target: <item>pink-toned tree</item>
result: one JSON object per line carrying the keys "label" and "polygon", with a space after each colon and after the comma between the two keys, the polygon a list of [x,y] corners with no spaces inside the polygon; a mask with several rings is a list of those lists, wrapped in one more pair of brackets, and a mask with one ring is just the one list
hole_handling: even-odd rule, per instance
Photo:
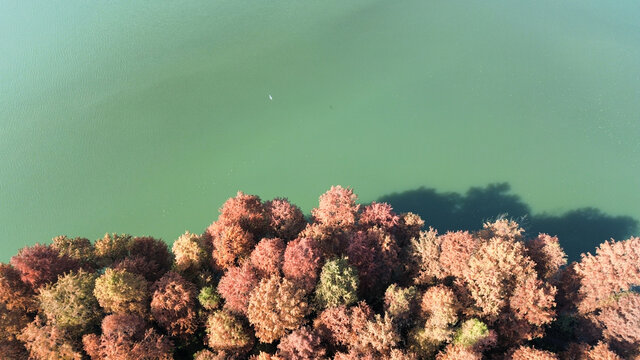
{"label": "pink-toned tree", "polygon": [[217,291],[225,301],[225,308],[233,312],[240,314],[246,314],[248,308],[250,295],[254,288],[258,285],[259,279],[256,275],[249,261],[245,261],[243,265],[229,268],[220,280],[217,287]]}
{"label": "pink-toned tree", "polygon": [[373,318],[373,311],[363,300],[356,305],[349,307],[342,305],[335,307],[330,307],[320,312],[314,321],[314,327],[323,338],[330,344],[335,347],[346,348],[356,343],[360,333],[365,330],[369,320]]}
{"label": "pink-toned tree", "polygon": [[311,211],[313,217],[316,222],[329,226],[346,228],[351,227],[355,224],[360,205],[356,204],[357,197],[350,188],[345,188],[339,186],[332,186],[330,190],[321,195],[319,201],[319,206]]}
{"label": "pink-toned tree", "polygon": [[20,274],[21,280],[29,285],[36,290],[43,285],[57,281],[58,276],[70,271],[80,269],[80,263],[66,255],[62,255],[56,250],[50,246],[37,244],[30,247],[25,247],[20,250],[17,255],[13,256],[10,261],[13,266]]}
{"label": "pink-toned tree", "polygon": [[386,231],[391,232],[395,230],[395,228],[399,226],[400,222],[400,217],[392,211],[391,204],[374,202],[364,207],[359,217],[358,222],[359,227],[363,230],[373,227],[378,227]]}
{"label": "pink-toned tree", "polygon": [[243,229],[240,225],[235,224],[227,225],[216,231],[214,236],[212,236],[213,246],[213,251],[212,256],[217,266],[223,269],[227,269],[236,265],[248,256],[255,245],[254,237],[252,233]]}
{"label": "pink-toned tree", "polygon": [[275,198],[275,199],[265,202],[264,206],[269,227],[269,232],[282,239],[289,240],[296,238],[300,232],[306,225],[306,221],[302,212],[299,207],[290,203],[286,198]]}
{"label": "pink-toned tree", "polygon": [[640,237],[632,237],[623,241],[607,241],[599,246],[596,250],[596,255],[586,254],[576,266],[575,270],[580,277],[580,288],[579,292],[582,297],[578,306],[579,311],[584,314],[594,311],[610,298],[614,293],[630,290],[632,286],[640,284]]}
{"label": "pink-toned tree", "polygon": [[510,360],[558,360],[558,357],[554,354],[548,351],[541,350],[526,346],[520,346],[509,354],[507,358]]}
{"label": "pink-toned tree", "polygon": [[269,238],[271,239],[263,238],[256,246],[250,256],[251,264],[260,277],[268,277],[272,275],[281,275],[281,273],[284,257],[285,246],[283,240],[279,238]]}
{"label": "pink-toned tree", "polygon": [[471,348],[460,345],[450,344],[445,347],[445,349],[437,354],[436,360],[482,360],[482,354],[475,351]]}
{"label": "pink-toned tree", "polygon": [[409,271],[412,275],[414,283],[420,285],[429,285],[435,283],[436,280],[440,280],[445,278],[447,273],[440,264],[441,244],[442,238],[438,236],[435,229],[431,228],[427,231],[421,231],[418,237],[411,240],[409,253],[410,257],[409,267]]}
{"label": "pink-toned tree", "polygon": [[321,338],[314,329],[304,326],[303,326],[282,338],[278,346],[278,356],[285,360],[320,360],[325,359],[326,349],[323,347]]}
{"label": "pink-toned tree", "polygon": [[612,301],[601,309],[596,318],[602,327],[604,337],[615,351],[632,359],[635,355],[640,357],[640,294],[633,292],[627,292],[616,295]]}
{"label": "pink-toned tree", "polygon": [[560,245],[557,237],[546,234],[540,233],[537,237],[529,240],[525,243],[528,256],[534,261],[536,270],[541,279],[549,281],[557,277],[561,267],[567,264],[567,256]]}
{"label": "pink-toned tree", "polygon": [[439,237],[440,248],[439,261],[445,276],[462,277],[468,265],[469,259],[479,245],[479,240],[467,231],[457,231],[455,232],[447,232]]}
{"label": "pink-toned tree", "polygon": [[82,340],[85,350],[92,360],[128,360],[141,359],[169,360],[173,358],[173,344],[166,336],[158,334],[154,329],[148,328],[146,323],[140,316],[132,314],[113,314],[105,317],[102,323],[102,334],[99,336],[95,334],[88,334],[84,336]]}
{"label": "pink-toned tree", "polygon": [[315,288],[323,260],[322,253],[317,244],[312,238],[299,238],[289,242],[284,253],[284,260],[282,269],[285,277],[291,281],[297,286],[307,292],[311,292]]}
{"label": "pink-toned tree", "polygon": [[153,292],[150,307],[152,316],[166,331],[169,336],[180,338],[183,342],[188,342],[190,337],[194,335],[198,327],[198,321],[196,309],[197,302],[196,301],[197,291],[194,284],[186,280],[176,272],[169,271],[151,287]]}
{"label": "pink-toned tree", "polygon": [[160,278],[166,272],[170,269],[173,262],[173,255],[169,250],[167,245],[164,241],[150,237],[134,237],[131,241],[129,245],[130,246],[129,253],[132,258],[140,258],[144,259],[147,269],[145,278],[146,278],[150,281],[154,281]]}
{"label": "pink-toned tree", "polygon": [[382,230],[373,228],[365,231],[358,231],[352,234],[346,253],[347,253],[349,263],[357,269],[360,282],[360,292],[365,298],[377,297],[389,284],[392,279],[392,275],[397,271],[399,249],[393,237]]}
{"label": "pink-toned tree", "polygon": [[18,337],[24,344],[30,355],[29,359],[40,360],[48,360],[52,359],[67,360],[82,360],[82,353],[76,346],[73,340],[60,329],[54,326],[46,325],[42,318],[37,318],[33,322],[29,323]]}
{"label": "pink-toned tree", "polygon": [[25,312],[32,312],[36,311],[38,305],[32,289],[22,281],[20,272],[10,265],[8,264],[0,263],[0,303],[5,305],[8,310],[19,310]]}

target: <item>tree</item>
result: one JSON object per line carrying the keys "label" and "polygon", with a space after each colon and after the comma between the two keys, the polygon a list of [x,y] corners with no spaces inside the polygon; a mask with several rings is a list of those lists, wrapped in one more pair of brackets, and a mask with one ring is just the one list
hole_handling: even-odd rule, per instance
{"label": "tree", "polygon": [[558,274],[561,267],[567,264],[567,257],[560,245],[557,237],[553,237],[546,234],[540,233],[537,237],[526,242],[527,253],[531,259],[536,263],[535,268],[541,279],[549,281],[554,279]]}
{"label": "tree", "polygon": [[46,284],[57,281],[58,276],[70,271],[79,269],[80,265],[77,261],[66,255],[62,255],[55,249],[50,246],[37,244],[31,247],[25,247],[20,250],[17,255],[13,256],[10,261],[13,266],[20,274],[21,280],[29,285],[35,290]]}
{"label": "tree", "polygon": [[604,306],[596,317],[597,321],[601,324],[604,337],[614,350],[629,357],[640,355],[640,294],[633,292],[627,292],[615,296],[613,301],[606,306]]}
{"label": "tree", "polygon": [[322,338],[312,329],[305,326],[294,331],[283,338],[281,340],[278,346],[278,356],[285,360],[321,360],[325,358],[326,351],[322,345]]}
{"label": "tree", "polygon": [[55,284],[46,286],[41,289],[38,295],[42,312],[46,317],[50,324],[62,330],[75,337],[79,337],[84,333],[92,330],[100,324],[102,313],[98,302],[94,294],[94,290],[97,274],[79,270],[81,271],[67,274],[61,277]]}
{"label": "tree", "polygon": [[316,286],[319,271],[322,265],[323,258],[322,253],[317,244],[313,239],[304,237],[289,242],[284,253],[283,272],[285,277],[307,292],[311,292]]}
{"label": "tree", "polygon": [[190,336],[195,333],[198,327],[198,322],[196,310],[196,289],[195,285],[189,282],[175,272],[167,272],[164,276],[157,281],[152,287],[153,293],[150,306],[152,316],[167,332],[171,337],[178,337],[187,343]]}
{"label": "tree", "polygon": [[249,303],[250,293],[258,284],[259,280],[249,262],[245,261],[243,265],[229,268],[220,280],[217,287],[217,291],[225,301],[225,308],[233,312],[240,314],[246,314]]}
{"label": "tree", "polygon": [[124,360],[168,360],[172,359],[173,348],[173,344],[166,336],[158,334],[154,329],[148,328],[146,323],[140,316],[133,314],[113,314],[105,317],[102,323],[102,335],[90,334],[85,335],[82,340],[85,350],[92,360],[109,360],[113,359]]}
{"label": "tree", "polygon": [[363,230],[372,227],[378,227],[386,231],[393,231],[400,223],[400,217],[393,212],[391,205],[384,203],[378,203],[374,201],[370,204],[364,207],[359,217],[358,224]]}
{"label": "tree", "polygon": [[359,284],[358,274],[356,270],[350,265],[345,257],[341,257],[327,262],[322,268],[320,280],[315,293],[315,299],[316,303],[320,309],[342,305],[349,305],[356,302],[358,299],[357,293]]}
{"label": "tree", "polygon": [[276,198],[272,200],[264,203],[266,213],[266,217],[269,225],[269,231],[275,236],[286,240],[290,240],[297,237],[299,233],[306,225],[306,221],[302,212],[299,207],[290,203],[286,198]]}
{"label": "tree", "polygon": [[94,245],[94,254],[98,267],[108,267],[116,261],[123,259],[129,254],[129,248],[131,240],[131,236],[127,234],[110,234],[106,233],[104,237],[96,241]]}
{"label": "tree", "polygon": [[558,358],[556,355],[550,352],[529,347],[525,346],[521,346],[514,350],[508,357],[509,360],[557,360]]}
{"label": "tree", "polygon": [[263,238],[256,246],[250,256],[251,264],[260,277],[268,277],[272,275],[281,275],[281,270],[283,265],[285,246],[283,240],[279,238],[269,238],[271,239]]}
{"label": "tree", "polygon": [[253,346],[254,340],[248,328],[243,324],[241,320],[226,310],[220,310],[209,315],[206,325],[207,341],[208,346],[215,350],[219,350],[243,352],[247,351]]}
{"label": "tree", "polygon": [[82,360],[82,353],[75,346],[73,341],[61,330],[55,326],[45,325],[41,318],[35,318],[37,319],[30,323],[24,329],[18,338],[23,342],[30,355],[30,359],[45,360],[53,359],[66,360]]}
{"label": "tree", "polygon": [[210,261],[210,250],[208,250],[203,236],[191,233],[188,230],[175,241],[172,247],[172,251],[175,257],[175,266],[177,271],[181,273],[196,272],[206,267]]}
{"label": "tree", "polygon": [[633,285],[640,284],[640,237],[632,237],[623,241],[606,241],[597,248],[595,256],[589,253],[582,256],[581,261],[577,264],[575,269],[580,278],[580,287],[579,292],[582,297],[578,305],[579,311],[584,314],[594,311],[598,308],[615,293],[630,290]]}
{"label": "tree", "polygon": [[258,286],[251,294],[247,314],[249,321],[253,326],[257,337],[264,343],[271,343],[279,339],[285,335],[286,331],[295,329],[302,325],[309,310],[308,305],[305,299],[305,292],[286,279],[275,276],[261,280]]}
{"label": "tree", "polygon": [[36,311],[38,305],[32,289],[22,281],[20,272],[10,265],[6,264],[0,263],[0,303],[5,305],[8,310],[20,310],[24,312],[32,312]]}
{"label": "tree", "polygon": [[367,298],[375,297],[388,286],[397,267],[399,249],[394,238],[380,229],[375,228],[364,231],[358,231],[352,234],[346,253],[347,253],[349,263],[357,269],[359,280],[360,293],[363,295],[371,295]]}
{"label": "tree", "polygon": [[326,226],[347,228],[353,226],[356,221],[356,217],[360,207],[356,202],[357,197],[350,188],[345,188],[339,186],[332,186],[331,189],[320,196],[318,208],[314,208],[311,212],[314,220]]}
{"label": "tree", "polygon": [[95,281],[94,294],[102,308],[109,313],[132,313],[143,314],[147,313],[149,295],[147,282],[141,275],[128,272],[125,270],[116,270],[109,268]]}
{"label": "tree", "polygon": [[173,262],[173,258],[172,254],[169,250],[167,244],[161,240],[146,236],[144,237],[134,237],[129,244],[130,248],[129,253],[132,258],[142,258],[147,269],[145,276],[149,281],[155,281],[170,269]]}
{"label": "tree", "polygon": [[58,251],[60,255],[64,256],[65,255],[77,261],[81,264],[87,267],[92,268],[96,266],[95,261],[93,244],[88,239],[79,237],[73,238],[69,238],[63,235],[61,236],[54,237],[52,242],[51,247]]}

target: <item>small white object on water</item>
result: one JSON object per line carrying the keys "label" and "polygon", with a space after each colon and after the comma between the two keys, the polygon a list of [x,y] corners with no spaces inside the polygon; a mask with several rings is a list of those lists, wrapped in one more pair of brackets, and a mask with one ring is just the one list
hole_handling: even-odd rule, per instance
{"label": "small white object on water", "polygon": [[272,96],[271,95],[271,94],[268,95],[269,99],[269,100],[273,100]]}

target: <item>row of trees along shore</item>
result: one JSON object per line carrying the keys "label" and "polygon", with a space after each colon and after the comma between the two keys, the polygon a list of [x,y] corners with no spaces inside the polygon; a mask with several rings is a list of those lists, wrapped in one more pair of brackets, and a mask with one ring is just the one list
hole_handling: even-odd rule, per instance
{"label": "row of trees along shore", "polygon": [[482,359],[573,359],[577,360],[640,359],[640,295],[635,287],[640,284],[640,238],[604,242],[591,254],[584,254],[579,262],[569,264],[557,238],[546,234],[528,234],[515,222],[504,217],[485,223],[481,230],[439,233],[414,213],[397,214],[385,203],[358,204],[353,190],[336,185],[322,195],[308,220],[299,208],[283,197],[264,202],[257,196],[240,193],[224,202],[217,219],[202,234],[184,233],[170,247],[159,239],[110,233],[94,242],[84,238],[56,237],[51,244],[25,247],[6,264],[0,264],[0,358],[5,359],[198,359],[304,360],[409,359],[467,360]]}

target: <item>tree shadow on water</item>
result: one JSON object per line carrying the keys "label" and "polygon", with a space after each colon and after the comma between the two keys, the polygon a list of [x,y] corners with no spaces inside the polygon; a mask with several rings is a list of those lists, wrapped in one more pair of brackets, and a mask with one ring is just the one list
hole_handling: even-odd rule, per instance
{"label": "tree shadow on water", "polygon": [[541,232],[558,236],[562,246],[569,257],[569,261],[579,260],[581,253],[594,252],[598,245],[608,239],[622,240],[638,231],[638,221],[630,216],[611,216],[596,208],[588,207],[568,211],[560,215],[552,215],[545,213],[533,214],[529,206],[517,195],[510,192],[510,186],[507,182],[486,185],[486,187],[472,187],[464,194],[453,192],[440,192],[432,188],[421,187],[417,189],[381,196],[377,201],[390,203],[396,212],[413,212],[420,215],[425,220],[426,226],[432,226],[441,233],[458,230],[476,230],[481,228],[483,222],[494,219],[503,214],[519,222],[529,236],[534,236]]}

